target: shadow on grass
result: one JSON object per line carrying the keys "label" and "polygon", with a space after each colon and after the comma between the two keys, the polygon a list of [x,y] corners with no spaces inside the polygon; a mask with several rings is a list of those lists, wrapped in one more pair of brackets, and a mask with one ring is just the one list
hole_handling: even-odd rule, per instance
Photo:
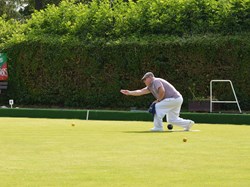
{"label": "shadow on grass", "polygon": [[162,131],[158,132],[148,131],[122,131],[125,133],[140,133],[138,134],[143,133],[169,133],[182,132],[186,132],[184,133],[191,132],[198,132],[201,130],[192,130],[188,131],[180,130],[172,130],[170,131]]}
{"label": "shadow on grass", "polygon": [[180,132],[187,132],[185,131],[163,131],[159,132],[147,131],[124,131],[124,133],[148,133],[152,134],[153,132],[153,134],[158,133],[167,133]]}
{"label": "shadow on grass", "polygon": [[166,131],[158,132],[144,131],[124,131],[124,133],[171,133],[171,131]]}

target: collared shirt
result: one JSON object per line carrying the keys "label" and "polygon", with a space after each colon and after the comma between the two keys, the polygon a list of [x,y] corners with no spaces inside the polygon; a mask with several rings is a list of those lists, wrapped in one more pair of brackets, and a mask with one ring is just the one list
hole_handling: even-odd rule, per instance
{"label": "collared shirt", "polygon": [[164,87],[165,91],[165,95],[163,99],[168,98],[177,98],[181,96],[181,94],[176,90],[174,86],[167,81],[163,79],[159,78],[154,78],[154,80],[152,82],[147,88],[154,96],[157,100],[159,97],[159,91],[158,89],[162,86]]}

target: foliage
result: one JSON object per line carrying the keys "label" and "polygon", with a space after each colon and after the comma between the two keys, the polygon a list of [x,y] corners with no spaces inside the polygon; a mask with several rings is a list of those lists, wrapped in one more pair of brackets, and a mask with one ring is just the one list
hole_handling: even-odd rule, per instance
{"label": "foliage", "polygon": [[0,3],[0,16],[6,15],[8,19],[11,19],[22,20],[29,17],[34,11],[35,10],[45,9],[48,4],[53,4],[58,5],[61,0],[11,0],[7,1],[5,0],[1,0]]}
{"label": "foliage", "polygon": [[8,19],[18,19],[22,18],[22,17],[18,10],[19,10],[19,7],[21,7],[23,3],[24,4],[26,0],[10,0],[12,1],[1,0],[0,3],[0,16],[4,16]]}
{"label": "foliage", "polygon": [[146,0],[130,1],[126,2],[122,0],[114,0],[116,1],[105,0],[101,1],[95,0],[89,3],[70,0],[61,1],[58,7],[54,4],[48,5],[46,9],[39,11],[35,11],[23,26],[23,31],[28,38],[36,37],[40,35],[62,36],[69,35],[81,40],[88,42],[99,40],[103,40],[118,39],[122,37],[128,37],[135,36],[139,37],[154,34],[180,36],[190,36],[200,34],[215,34],[219,33],[226,34],[233,34],[245,32],[249,32],[250,24],[250,0],[232,0],[228,1],[206,0]]}
{"label": "foliage", "polygon": [[0,23],[1,27],[0,32],[0,47],[5,43],[12,37],[14,33],[18,33],[19,32],[20,24],[16,21],[12,19],[8,20],[6,20],[6,16],[2,16],[4,17],[0,17]]}
{"label": "foliage", "polygon": [[[132,38],[118,42],[100,43],[96,42],[88,45],[73,41],[61,42],[53,40],[48,42],[44,39],[43,41],[25,42],[19,44],[7,50],[9,58],[10,87],[8,93],[8,98],[15,98],[16,102],[24,104],[53,105],[68,107],[100,108],[119,108],[135,106],[141,108],[146,108],[152,100],[152,96],[148,96],[136,98],[132,97],[125,97],[119,93],[120,88],[136,89],[144,86],[140,79],[143,74],[148,71],[153,71],[155,75],[166,79],[173,83],[176,87],[183,95],[185,102],[192,98],[189,88],[190,85],[195,84],[195,89],[196,97],[205,97],[209,96],[209,83],[211,79],[229,79],[233,81],[239,99],[242,103],[243,109],[249,108],[248,101],[250,91],[248,84],[250,63],[249,65],[250,35],[242,35],[240,36],[209,36],[185,38],[173,38],[153,36],[149,38],[141,38],[140,42]],[[215,94],[222,97],[226,97],[232,92],[224,92],[224,89],[219,89]]]}
{"label": "foliage", "polygon": [[[149,70],[155,72],[158,76],[169,79],[182,93],[186,101],[191,98],[188,85],[195,84],[195,93],[199,93],[198,97],[207,96],[209,81],[213,79],[230,79],[238,86],[236,91],[244,104],[245,108],[249,108],[250,91],[246,80],[249,80],[249,49],[250,7],[249,0],[233,0],[227,1],[207,0],[140,0],[136,1],[108,0],[94,0],[88,3],[71,0],[66,0],[57,5],[48,5],[46,9],[34,12],[31,18],[22,24],[0,18],[0,22],[4,29],[0,31],[0,47],[8,53],[9,61],[10,86],[8,93],[8,97],[16,98],[19,103],[28,104],[55,105],[81,107],[105,107],[114,108],[135,106],[143,108],[147,107],[152,98],[148,97],[137,98],[123,97],[119,92],[120,88],[135,89],[144,85],[139,80],[142,74]],[[226,97],[226,93],[221,89],[219,94]]]}

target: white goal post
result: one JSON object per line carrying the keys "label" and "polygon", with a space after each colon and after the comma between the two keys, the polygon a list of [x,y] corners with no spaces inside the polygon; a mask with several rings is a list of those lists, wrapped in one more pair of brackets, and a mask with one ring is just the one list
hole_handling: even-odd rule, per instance
{"label": "white goal post", "polygon": [[[210,83],[210,112],[212,112],[213,108],[213,103],[236,103],[238,107],[240,113],[242,113],[237,97],[232,83],[231,80],[211,80]],[[233,94],[234,94],[235,100],[231,101],[223,101],[213,100],[213,82],[229,82],[231,86]]]}

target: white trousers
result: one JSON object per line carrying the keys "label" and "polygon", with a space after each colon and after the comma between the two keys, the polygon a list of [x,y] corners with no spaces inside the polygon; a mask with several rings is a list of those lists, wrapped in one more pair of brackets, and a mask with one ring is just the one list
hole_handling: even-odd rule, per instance
{"label": "white trousers", "polygon": [[156,110],[156,114],[154,116],[154,126],[157,128],[163,128],[163,124],[162,122],[165,115],[166,115],[167,122],[173,124],[171,125],[176,125],[184,128],[188,128],[189,124],[190,124],[191,120],[184,119],[179,117],[181,108],[183,102],[183,98],[181,97],[177,97],[179,98],[167,98],[161,101],[155,105]]}

